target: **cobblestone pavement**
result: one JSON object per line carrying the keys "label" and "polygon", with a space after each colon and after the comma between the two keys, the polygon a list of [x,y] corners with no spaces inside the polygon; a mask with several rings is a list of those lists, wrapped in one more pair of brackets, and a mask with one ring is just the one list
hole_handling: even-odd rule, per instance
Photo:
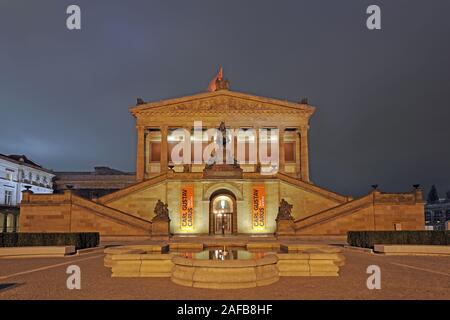
{"label": "cobblestone pavement", "polygon": [[[346,264],[342,269],[340,277],[282,277],[279,282],[269,286],[249,289],[231,290],[212,290],[183,287],[172,283],[169,278],[111,278],[109,269],[103,266],[103,252],[99,251],[66,258],[0,259],[0,299],[184,299],[344,299],[450,299],[450,257],[410,256],[383,256],[345,250]],[[66,286],[66,268],[73,263],[81,268],[81,290],[69,290]],[[381,290],[369,290],[366,286],[367,275],[366,268],[370,265],[378,265],[381,269]]]}

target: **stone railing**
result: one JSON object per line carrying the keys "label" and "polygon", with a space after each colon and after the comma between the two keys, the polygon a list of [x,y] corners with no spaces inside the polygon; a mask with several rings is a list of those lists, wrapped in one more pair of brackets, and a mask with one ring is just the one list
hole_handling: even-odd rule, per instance
{"label": "stone railing", "polygon": [[269,285],[278,281],[281,276],[339,276],[340,269],[346,262],[341,248],[327,245],[303,244],[293,244],[255,243],[251,245],[247,244],[247,250],[259,255],[250,259],[222,260],[215,260],[197,259],[191,255],[180,254],[177,249],[203,250],[203,243],[179,243],[147,245],[133,245],[109,248],[105,249],[104,265],[111,269],[111,277],[170,277],[173,282],[180,285],[192,287],[215,289],[229,289],[246,288]]}
{"label": "stone railing", "polygon": [[322,196],[335,201],[339,203],[344,203],[350,201],[352,197],[343,196],[328,190],[326,190],[320,187],[315,186],[315,185],[298,179],[282,173],[278,173],[276,177],[285,182],[292,184],[301,188],[318,194]]}
{"label": "stone railing", "polygon": [[71,199],[71,196],[69,192],[67,192],[63,194],[34,194],[30,192],[24,191],[23,194],[21,203],[24,204],[30,203],[35,204],[45,204],[66,203],[70,203]]}
{"label": "stone railing", "polygon": [[416,202],[416,195],[413,193],[388,193],[374,192],[374,202],[377,203],[392,203],[394,204],[399,203],[406,204],[404,203],[413,204]]}
{"label": "stone railing", "polygon": [[28,191],[24,191],[22,199],[21,206],[28,206],[41,205],[46,206],[71,205],[75,205],[86,209],[119,222],[128,224],[136,228],[150,232],[152,226],[152,222],[119,210],[94,202],[76,195],[70,190],[65,190],[63,194],[34,194]]}
{"label": "stone railing", "polygon": [[343,214],[350,213],[363,207],[373,204],[373,196],[374,195],[370,194],[365,196],[351,201],[325,210],[305,218],[300,219],[295,221],[295,229],[305,228],[314,224],[328,220],[338,216],[342,216]]}
{"label": "stone railing", "polygon": [[125,188],[115,192],[108,194],[97,199],[97,202],[100,203],[105,204],[114,201],[132,193],[142,189],[164,181],[167,177],[167,173],[163,173],[156,176],[146,180],[142,182],[138,182]]}
{"label": "stone railing", "polygon": [[345,257],[342,253],[342,249],[340,248],[322,244],[294,244],[284,244],[280,245],[281,253],[277,253],[278,261],[277,265],[278,267],[280,276],[339,276],[340,269],[345,263]]}
{"label": "stone railing", "polygon": [[72,195],[72,203],[81,207],[97,212],[115,220],[118,221],[124,222],[137,228],[149,231],[151,230],[152,223],[149,221],[122,211],[91,201],[75,195]]}

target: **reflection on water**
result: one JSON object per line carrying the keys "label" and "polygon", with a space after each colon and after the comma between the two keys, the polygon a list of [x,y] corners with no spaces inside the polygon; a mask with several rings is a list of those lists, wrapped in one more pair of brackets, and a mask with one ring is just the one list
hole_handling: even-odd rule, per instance
{"label": "reflection on water", "polygon": [[187,258],[203,260],[243,260],[258,259],[263,258],[266,252],[258,251],[253,252],[237,247],[222,247],[220,248],[209,248],[205,250],[198,252],[183,252],[182,255]]}

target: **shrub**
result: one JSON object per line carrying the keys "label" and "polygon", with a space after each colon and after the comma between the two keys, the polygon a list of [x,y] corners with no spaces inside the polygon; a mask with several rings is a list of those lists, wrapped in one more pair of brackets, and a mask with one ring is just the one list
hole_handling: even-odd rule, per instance
{"label": "shrub", "polygon": [[375,244],[387,244],[424,245],[450,245],[450,231],[349,231],[347,234],[347,241],[349,245],[354,246],[368,248],[373,248]]}
{"label": "shrub", "polygon": [[0,233],[0,247],[12,247],[35,246],[59,246],[74,245],[77,250],[80,249],[98,246],[100,237],[98,232],[82,233]]}

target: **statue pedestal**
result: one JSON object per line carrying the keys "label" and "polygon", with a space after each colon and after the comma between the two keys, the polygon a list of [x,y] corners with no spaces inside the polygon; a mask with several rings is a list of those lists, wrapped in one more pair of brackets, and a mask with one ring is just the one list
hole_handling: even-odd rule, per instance
{"label": "statue pedestal", "polygon": [[276,219],[277,225],[276,234],[274,234],[278,237],[289,236],[295,236],[295,230],[294,225],[295,227],[294,219],[290,218],[292,219]]}
{"label": "statue pedestal", "polygon": [[236,166],[229,164],[215,164],[210,167],[206,167],[203,171],[203,178],[217,178],[221,179],[226,178],[231,178],[242,179],[243,171],[243,169],[237,166]]}
{"label": "statue pedestal", "polygon": [[168,218],[163,218],[155,217],[152,221],[151,239],[154,240],[168,240],[170,237],[170,219]]}

